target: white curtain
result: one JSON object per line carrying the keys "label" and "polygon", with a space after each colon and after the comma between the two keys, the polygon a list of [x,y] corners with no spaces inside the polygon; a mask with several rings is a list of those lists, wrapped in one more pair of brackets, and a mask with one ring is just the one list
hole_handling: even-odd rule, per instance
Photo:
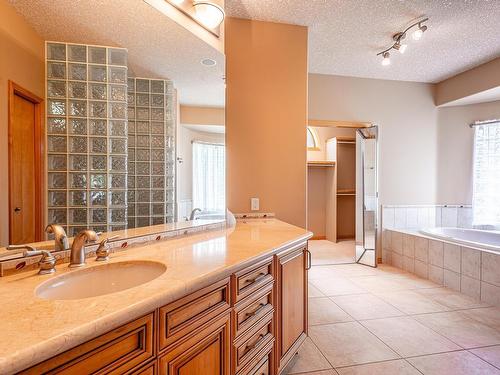
{"label": "white curtain", "polygon": [[193,208],[199,208],[206,212],[225,212],[225,146],[221,144],[212,144],[193,141]]}
{"label": "white curtain", "polygon": [[491,123],[474,126],[474,147],[473,170],[473,225],[491,225],[496,226],[500,225],[500,121]]}

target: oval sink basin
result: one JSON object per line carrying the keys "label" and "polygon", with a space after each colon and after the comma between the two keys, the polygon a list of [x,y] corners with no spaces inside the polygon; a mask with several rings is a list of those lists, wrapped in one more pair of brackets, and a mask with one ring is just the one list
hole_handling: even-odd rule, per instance
{"label": "oval sink basin", "polygon": [[117,292],[138,286],[148,282],[162,275],[167,270],[166,266],[161,263],[150,261],[129,261],[125,262],[111,263],[100,266],[91,267],[71,272],[49,280],[39,285],[35,291],[36,296],[44,299],[57,300],[69,300],[86,298],[99,296]]}

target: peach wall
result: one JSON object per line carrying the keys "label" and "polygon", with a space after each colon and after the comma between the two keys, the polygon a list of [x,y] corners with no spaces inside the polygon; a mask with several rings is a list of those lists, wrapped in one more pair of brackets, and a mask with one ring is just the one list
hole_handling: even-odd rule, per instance
{"label": "peach wall", "polygon": [[293,25],[230,18],[226,19],[226,134],[227,156],[227,194],[228,208],[234,212],[250,212],[250,197],[259,197],[261,211],[275,212],[278,218],[293,224],[304,227],[306,222],[306,135],[307,109],[307,28]]}
{"label": "peach wall", "polygon": [[4,1],[0,1],[0,122],[0,169],[3,175],[0,179],[0,246],[8,245],[8,181],[6,177],[8,169],[8,81],[11,80],[40,97],[45,98],[44,79],[44,42],[16,11]]}
{"label": "peach wall", "polygon": [[188,106],[180,105],[180,121],[182,124],[205,125],[225,125],[225,108],[207,107],[200,107]]}

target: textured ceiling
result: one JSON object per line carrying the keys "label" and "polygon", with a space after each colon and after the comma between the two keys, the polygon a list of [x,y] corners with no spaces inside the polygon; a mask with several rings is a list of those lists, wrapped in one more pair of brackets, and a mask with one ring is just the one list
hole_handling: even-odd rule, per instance
{"label": "textured ceiling", "polygon": [[[129,52],[129,66],[135,76],[171,79],[178,90],[180,102],[185,105],[208,106],[224,106],[225,87],[223,82],[224,68],[224,56],[179,25],[143,1],[138,0],[7,0],[33,27],[45,40],[116,46],[127,48]],[[213,67],[202,66],[200,62],[204,58],[210,58],[217,61],[217,65]]]}
{"label": "textured ceiling", "polygon": [[[500,56],[500,0],[297,0],[225,0],[226,11],[229,16],[302,25],[309,26],[309,73],[317,73],[374,78],[424,82],[437,82]],[[376,56],[377,52],[390,46],[393,34],[401,30],[411,21],[423,15],[429,16],[428,30],[419,42],[410,41],[406,53],[402,55],[395,51],[392,55],[390,66],[380,66],[381,58]]]}

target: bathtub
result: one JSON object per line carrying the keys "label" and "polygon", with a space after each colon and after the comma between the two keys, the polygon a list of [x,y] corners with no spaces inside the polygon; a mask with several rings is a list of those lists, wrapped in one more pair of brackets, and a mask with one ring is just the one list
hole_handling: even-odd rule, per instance
{"label": "bathtub", "polygon": [[466,246],[494,251],[500,253],[500,231],[492,231],[446,227],[439,227],[435,228],[421,229],[420,233],[430,237],[432,237]]}

